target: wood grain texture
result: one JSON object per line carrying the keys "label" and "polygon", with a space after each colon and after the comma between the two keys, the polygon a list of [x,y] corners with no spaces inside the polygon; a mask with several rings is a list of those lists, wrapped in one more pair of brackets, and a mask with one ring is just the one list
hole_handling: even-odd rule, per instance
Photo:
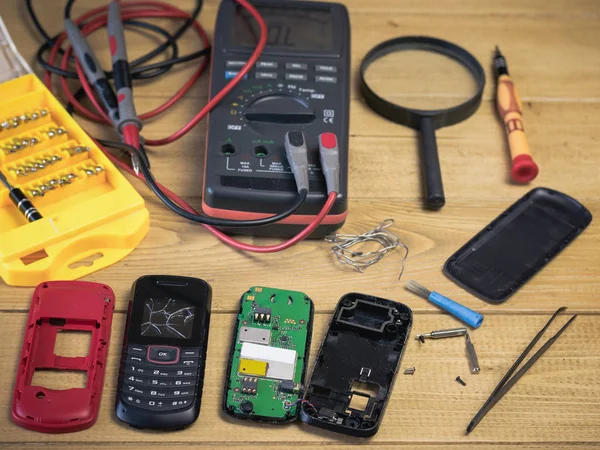
{"label": "wood grain texture", "polygon": [[[600,135],[600,3],[596,0],[503,0],[346,0],[352,23],[352,89],[350,156],[350,212],[344,232],[363,232],[390,216],[397,221],[393,229],[411,249],[402,281],[398,281],[402,253],[397,250],[362,275],[336,262],[324,242],[310,241],[277,255],[246,255],[225,247],[197,225],[185,222],[163,208],[139,180],[131,180],[146,199],[151,215],[151,231],[139,247],[125,260],[84,279],[108,283],[115,291],[117,300],[102,407],[97,425],[89,430],[69,435],[47,435],[21,430],[9,420],[15,369],[33,289],[8,287],[0,281],[0,338],[7,349],[0,354],[4,375],[0,380],[0,447],[42,450],[98,447],[105,449],[253,447],[318,449],[324,446],[336,450],[360,443],[382,449],[454,450],[555,449],[600,448],[600,229],[594,222],[581,236],[505,304],[487,305],[450,282],[440,271],[445,260],[465,242],[532,187],[545,186],[566,192],[584,203],[596,217],[600,214],[598,179]],[[314,357],[338,298],[350,291],[366,292],[406,303],[415,313],[413,332],[402,366],[417,368],[414,376],[399,375],[380,432],[371,440],[343,438],[299,423],[279,428],[228,421],[219,411],[233,315],[241,293],[253,284],[305,291],[314,300],[317,312],[311,352]],[[157,272],[202,277],[213,286],[213,313],[202,410],[198,423],[183,432],[163,434],[136,431],[121,425],[113,414],[113,402],[126,307],[132,282],[141,275]],[[488,79],[481,108],[470,120],[437,132],[447,203],[441,212],[422,211],[418,150],[415,132],[379,117],[366,107],[356,88],[358,66],[366,51],[385,39],[408,34],[431,35],[449,40],[467,48],[482,62]],[[492,50],[500,44],[524,103],[523,122],[535,158],[542,171],[531,187],[510,184],[507,141],[495,110],[491,66]],[[466,425],[510,365],[555,309],[564,305],[581,314],[558,342],[492,411],[471,436],[463,436]],[[153,169],[158,179],[194,205],[200,205],[206,124],[201,123],[183,138],[170,146],[151,150]],[[455,321],[422,299],[403,290],[405,280],[414,279],[486,315],[484,325],[472,334],[482,368],[480,376],[469,375],[464,347],[459,340],[414,342],[416,333],[457,326]],[[144,133],[147,138],[165,137],[180,128],[207,102],[208,75],[204,76],[170,112],[145,124]],[[0,13],[23,56],[41,73],[33,58],[40,43],[27,18],[23,2],[0,2]],[[146,111],[166,101],[193,72],[194,63],[171,71],[166,78],[135,84],[137,110]],[[36,0],[34,6],[51,35],[61,29],[62,2]],[[156,39],[142,33],[127,33],[129,57],[141,56]],[[206,0],[200,21],[211,36],[219,0]],[[391,78],[386,88],[399,101],[414,94],[409,84],[400,85]],[[106,68],[109,60],[104,31],[90,38]],[[180,42],[181,55],[198,49],[198,39],[188,31]],[[74,16],[106,2],[102,0],[76,0]],[[80,123],[93,135],[108,137],[112,134],[83,119]],[[455,96],[457,86],[451,78],[436,95]],[[194,0],[179,0],[176,5],[189,11]],[[172,21],[157,21],[171,31],[176,28]],[[463,389],[454,379],[458,374],[468,383]],[[247,241],[265,244],[274,240],[242,238]],[[556,330],[566,320],[564,316],[550,331]]]}
{"label": "wood grain texture", "polygon": [[[371,443],[376,445],[400,442],[427,443],[479,443],[564,442],[565,432],[576,426],[578,432],[569,435],[569,442],[600,442],[600,356],[597,351],[600,316],[579,316],[563,336],[482,422],[472,435],[464,436],[465,427],[516,357],[549,318],[544,314],[514,316],[506,315],[490,315],[481,329],[471,333],[482,370],[479,375],[470,375],[463,340],[428,341],[424,345],[415,339],[416,334],[438,328],[451,328],[457,323],[448,316],[420,314],[415,317],[412,334],[401,368],[416,367],[414,376],[399,375],[379,433],[368,442],[317,431],[303,423],[282,427],[253,425],[229,419],[221,413],[222,392],[234,314],[216,313],[212,316],[202,409],[198,422],[185,431],[159,436],[175,442],[216,444],[224,440],[231,444],[273,444],[285,441],[318,445],[329,443]],[[8,419],[9,408],[5,408],[6,420],[0,423],[0,435],[7,442],[139,443],[156,442],[157,434],[133,430],[121,425],[114,415],[114,399],[125,313],[115,313],[103,400],[97,424],[89,430],[68,435],[49,435],[22,431]],[[6,348],[20,348],[26,313],[0,313],[1,336]],[[311,350],[310,371],[330,318],[329,314],[316,314]],[[17,352],[4,352],[0,357],[0,363],[7,373],[14,373],[18,357]],[[0,404],[9,405],[12,393],[12,378],[7,376],[0,394]],[[548,332],[553,333],[566,321],[567,317],[561,315]],[[454,380],[460,374],[467,384],[464,388]]]}

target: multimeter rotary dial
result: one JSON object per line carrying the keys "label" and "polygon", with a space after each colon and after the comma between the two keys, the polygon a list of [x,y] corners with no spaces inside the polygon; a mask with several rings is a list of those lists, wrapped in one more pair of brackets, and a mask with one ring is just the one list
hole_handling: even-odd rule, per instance
{"label": "multimeter rotary dial", "polygon": [[316,115],[314,110],[310,105],[308,99],[301,96],[298,96],[296,92],[290,92],[275,90],[251,94],[244,96],[243,101],[238,104],[237,112],[250,128],[261,133],[271,131],[276,127],[287,131],[291,127],[295,129],[304,129],[309,127],[316,119]]}

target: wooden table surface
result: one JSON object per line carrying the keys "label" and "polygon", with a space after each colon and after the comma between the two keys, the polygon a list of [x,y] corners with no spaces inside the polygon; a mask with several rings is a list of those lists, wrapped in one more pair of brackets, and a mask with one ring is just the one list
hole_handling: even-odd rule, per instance
{"label": "wooden table surface", "polygon": [[[444,277],[441,270],[447,257],[531,187],[548,186],[576,197],[595,215],[600,215],[598,168],[600,161],[600,3],[596,0],[450,0],[346,0],[352,24],[352,70],[354,81],[361,58],[376,43],[400,35],[423,34],[447,39],[469,49],[485,67],[488,80],[480,110],[465,122],[437,132],[448,204],[439,213],[422,210],[416,133],[387,121],[367,109],[354,84],[351,95],[349,216],[343,232],[363,232],[389,217],[396,220],[393,230],[411,250],[402,283],[397,280],[402,254],[397,250],[362,275],[335,262],[325,241],[307,241],[279,255],[247,255],[221,244],[200,227],[174,216],[137,180],[132,181],[146,199],[151,216],[151,230],[140,246],[125,260],[84,279],[109,284],[118,295],[99,421],[91,429],[74,434],[50,435],[23,430],[9,420],[13,385],[32,289],[9,287],[0,281],[0,338],[6,349],[0,353],[0,404],[4,410],[0,424],[0,440],[9,448],[163,448],[261,447],[265,448],[340,449],[356,444],[412,449],[553,449],[592,448],[600,444],[600,229],[595,221],[580,237],[506,303],[493,306],[476,299]],[[316,310],[312,355],[316,353],[335,304],[345,292],[359,291],[406,303],[414,312],[413,333],[401,366],[417,368],[414,376],[399,375],[379,433],[367,441],[320,431],[301,423],[284,426],[262,426],[228,420],[220,411],[228,345],[239,296],[252,284],[304,291],[315,300]],[[135,431],[119,423],[113,412],[119,353],[131,283],[138,277],[153,272],[201,277],[213,285],[213,306],[202,410],[199,420],[184,432],[162,433]],[[494,45],[500,44],[524,101],[524,119],[529,141],[542,172],[530,187],[510,184],[505,134],[495,113],[491,63]],[[465,427],[510,365],[555,310],[562,305],[580,314],[575,323],[469,436],[464,435]],[[414,279],[486,315],[484,326],[472,333],[482,369],[480,375],[469,375],[464,346],[455,340],[417,343],[415,334],[459,325],[455,320],[403,289],[406,279]],[[154,173],[162,182],[197,206],[200,202],[205,130],[203,123],[178,142],[151,152]],[[144,130],[146,138],[163,137],[177,130],[207,102],[207,73],[172,111],[148,123]],[[0,3],[0,12],[21,53],[40,72],[33,59],[40,42],[20,2],[7,0]],[[164,102],[191,73],[194,63],[172,71],[167,77],[135,87],[139,112]],[[53,35],[60,30],[63,1],[34,1],[43,23]],[[130,56],[140,55],[155,38],[128,32]],[[207,0],[200,21],[212,37],[218,0]],[[107,64],[106,34],[98,33],[91,41]],[[188,32],[181,41],[181,54],[197,49],[197,39]],[[74,15],[106,1],[77,0]],[[453,95],[458,88],[451,79],[437,95]],[[398,96],[415,94],[410,88],[395,84]],[[180,8],[191,10],[192,0],[178,1]],[[98,128],[82,120],[84,127],[98,136]],[[556,331],[567,319],[562,316],[549,331]],[[454,380],[458,374],[468,383],[464,388]],[[73,351],[77,343],[66,343],[67,351]],[[275,241],[247,238],[261,244]]]}

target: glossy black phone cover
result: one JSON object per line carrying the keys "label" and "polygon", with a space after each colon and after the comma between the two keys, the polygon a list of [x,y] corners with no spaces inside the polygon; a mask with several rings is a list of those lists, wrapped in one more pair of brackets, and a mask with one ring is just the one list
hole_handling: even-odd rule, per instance
{"label": "glossy black phone cover", "polygon": [[412,323],[412,311],[404,304],[364,294],[350,293],[343,296],[335,309],[333,317],[317,358],[300,412],[300,418],[305,423],[329,430],[353,436],[364,437],[373,436],[378,430],[398,372]]}
{"label": "glossy black phone cover", "polygon": [[588,226],[592,219],[591,213],[581,204],[571,197],[557,191],[545,188],[535,188],[515,203],[488,225],[447,260],[444,267],[444,273],[455,282],[484,300],[493,303],[500,303],[505,301],[525,283],[547,264]]}

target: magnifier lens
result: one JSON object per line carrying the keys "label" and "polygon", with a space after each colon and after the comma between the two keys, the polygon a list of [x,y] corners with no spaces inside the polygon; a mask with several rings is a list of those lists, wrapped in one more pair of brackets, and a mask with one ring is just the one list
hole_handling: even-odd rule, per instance
{"label": "magnifier lens", "polygon": [[433,51],[407,49],[390,53],[372,62],[366,70],[365,78],[369,86],[377,95],[390,102],[408,108],[424,110],[434,110],[447,109],[463,103],[476,95],[478,87],[476,80],[470,70],[461,63],[450,57]]}

